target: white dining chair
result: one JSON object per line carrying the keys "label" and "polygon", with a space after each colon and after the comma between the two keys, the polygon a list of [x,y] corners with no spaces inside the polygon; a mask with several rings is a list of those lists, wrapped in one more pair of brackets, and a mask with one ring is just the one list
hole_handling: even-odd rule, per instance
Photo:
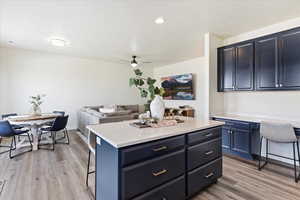
{"label": "white dining chair", "polygon": [[96,135],[90,131],[88,133],[88,146],[89,150],[88,159],[87,169],[86,180],[86,186],[88,186],[89,175],[93,173],[95,173],[95,169],[94,171],[90,171],[90,165],[91,157],[91,153],[95,156],[96,140]]}
{"label": "white dining chair", "polygon": [[[283,123],[271,122],[263,121],[260,125],[260,137],[261,135],[260,144],[260,153],[259,157],[258,170],[262,169],[269,163],[269,159],[268,155],[279,157],[286,159],[293,160],[294,164],[294,170],[295,182],[298,182],[300,174],[299,172],[297,176],[297,166],[296,162],[298,161],[300,166],[300,160],[299,145],[298,138],[292,125],[287,123]],[[293,158],[286,157],[281,155],[277,155],[269,152],[269,142],[282,143],[289,143],[293,145]],[[262,144],[264,138],[266,142],[266,155],[264,164],[261,165],[262,151]],[[297,157],[296,154],[296,147],[297,149]],[[298,160],[297,159],[298,156]]]}

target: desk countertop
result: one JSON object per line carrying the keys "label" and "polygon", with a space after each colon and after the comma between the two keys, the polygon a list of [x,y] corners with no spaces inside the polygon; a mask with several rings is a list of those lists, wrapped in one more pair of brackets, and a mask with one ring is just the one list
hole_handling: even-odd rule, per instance
{"label": "desk countertop", "polygon": [[262,122],[263,121],[269,121],[281,123],[280,122],[288,123],[292,124],[295,128],[299,128],[300,130],[300,121],[295,120],[279,119],[265,117],[255,116],[240,115],[234,114],[217,114],[219,115],[215,115],[212,117],[218,118],[227,119],[243,121],[258,123]]}

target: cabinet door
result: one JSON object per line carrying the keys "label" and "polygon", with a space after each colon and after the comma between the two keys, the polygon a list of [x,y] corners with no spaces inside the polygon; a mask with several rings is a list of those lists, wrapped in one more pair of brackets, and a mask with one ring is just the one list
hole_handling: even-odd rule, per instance
{"label": "cabinet door", "polygon": [[254,69],[254,46],[252,42],[247,43],[236,46],[236,67],[235,86],[235,90],[252,90],[254,89],[253,84],[253,79],[254,73],[253,75]]}
{"label": "cabinet door", "polygon": [[261,39],[256,41],[255,48],[256,53],[255,58],[255,63],[256,69],[255,67],[256,89],[259,90],[273,90],[278,88],[278,41],[277,37],[270,37],[272,38],[267,38]]}
{"label": "cabinet door", "polygon": [[222,147],[223,149],[227,149],[230,150],[231,142],[231,130],[226,128],[222,128]]}
{"label": "cabinet door", "polygon": [[243,130],[234,129],[232,132],[231,143],[231,150],[239,153],[243,153],[250,154],[251,152],[250,145],[250,132]]}
{"label": "cabinet door", "polygon": [[235,54],[235,48],[233,47],[229,47],[231,48],[226,48],[222,49],[221,54],[221,60],[222,80],[223,90],[225,91],[229,91],[234,89],[235,81],[235,67],[236,63]]}
{"label": "cabinet door", "polygon": [[300,89],[300,53],[299,49],[300,45],[300,31],[299,29],[297,30],[289,31],[285,33],[280,36],[280,45],[279,50],[280,60],[279,58],[280,66],[280,88],[285,89]]}

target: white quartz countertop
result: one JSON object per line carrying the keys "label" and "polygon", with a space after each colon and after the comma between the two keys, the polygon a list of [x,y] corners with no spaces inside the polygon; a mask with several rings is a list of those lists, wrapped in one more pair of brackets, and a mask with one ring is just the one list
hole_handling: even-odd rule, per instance
{"label": "white quartz countertop", "polygon": [[212,117],[227,119],[243,121],[259,123],[263,121],[268,121],[282,123],[288,123],[292,124],[295,128],[300,128],[300,119],[299,121],[295,120],[279,119],[265,117],[255,116],[238,115],[236,114],[217,114],[219,115],[215,115]]}
{"label": "white quartz countertop", "polygon": [[109,123],[94,125],[87,126],[88,129],[95,134],[115,147],[120,148],[142,143],[161,139],[188,133],[209,128],[220,126],[225,123],[221,122],[210,120],[203,121],[194,119],[187,119],[184,123],[180,123],[175,126],[164,127],[160,128],[135,128],[129,124],[135,121],[126,121],[113,123]]}

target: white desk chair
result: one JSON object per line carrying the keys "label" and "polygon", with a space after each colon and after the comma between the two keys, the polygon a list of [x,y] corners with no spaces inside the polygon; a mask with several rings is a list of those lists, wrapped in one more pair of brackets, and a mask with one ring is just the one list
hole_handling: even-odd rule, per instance
{"label": "white desk chair", "polygon": [[95,173],[95,171],[90,171],[90,166],[91,154],[92,152],[95,157],[96,140],[96,135],[94,134],[90,131],[89,130],[88,137],[88,145],[89,149],[88,162],[87,169],[86,182],[86,186],[88,186],[88,182],[89,174]]}
{"label": "white desk chair", "polygon": [[[258,170],[260,170],[267,165],[269,161],[268,156],[269,155],[275,156],[291,160],[295,161],[294,162],[294,168],[295,182],[298,182],[300,174],[298,176],[297,173],[297,168],[296,161],[298,161],[300,166],[300,162],[299,143],[294,129],[292,125],[287,123],[262,122],[261,121],[260,130],[260,134],[261,138],[260,143],[260,152],[259,159]],[[293,145],[293,158],[290,158],[270,153],[269,152],[269,144],[270,140],[271,142],[280,143],[289,143]],[[263,137],[266,141],[266,156],[265,163],[261,166],[261,161],[262,143]],[[295,146],[297,145],[298,160],[296,158],[296,153]]]}

